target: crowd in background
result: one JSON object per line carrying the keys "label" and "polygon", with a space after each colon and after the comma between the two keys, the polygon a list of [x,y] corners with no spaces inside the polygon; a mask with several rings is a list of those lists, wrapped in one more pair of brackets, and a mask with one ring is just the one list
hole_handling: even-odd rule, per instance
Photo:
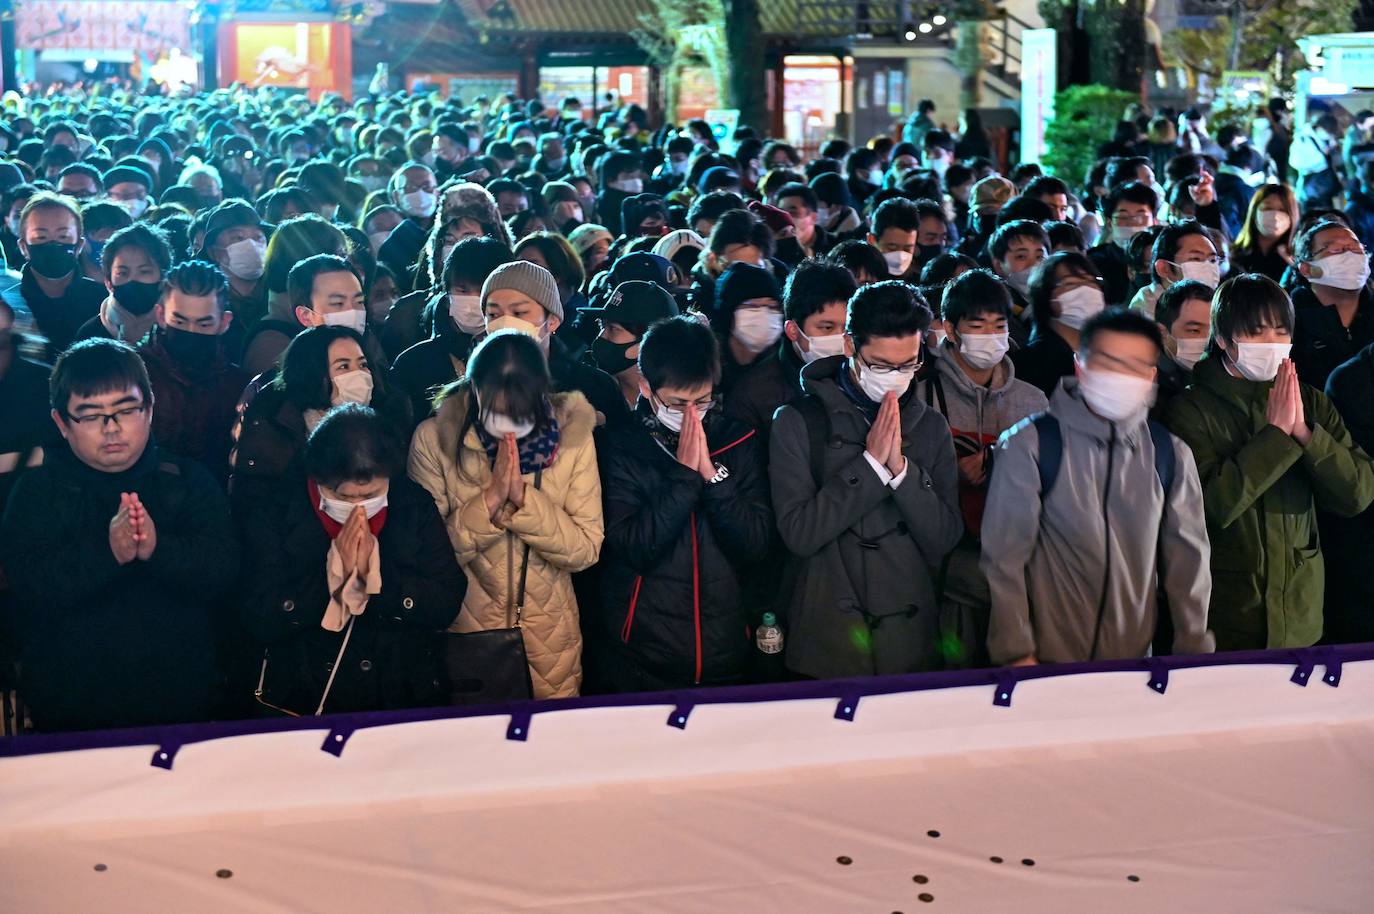
{"label": "crowd in background", "polygon": [[1081,183],[1026,163],[1000,168],[973,111],[951,133],[928,101],[894,135],[806,150],[743,128],[720,138],[704,120],[654,129],[636,104],[585,112],[579,100],[461,99],[399,92],[347,100],[237,87],[178,98],[78,91],[25,100],[0,123],[0,569],[0,676],[13,728],[51,731],[966,668],[1374,640],[1374,586],[1360,568],[1374,513],[1374,334],[1368,248],[1374,225],[1374,156],[1364,157],[1374,113],[1359,112],[1343,136],[1334,112],[1318,109],[1298,128],[1276,100],[1262,142],[1232,127],[1210,137],[1203,112],[1129,113]]}

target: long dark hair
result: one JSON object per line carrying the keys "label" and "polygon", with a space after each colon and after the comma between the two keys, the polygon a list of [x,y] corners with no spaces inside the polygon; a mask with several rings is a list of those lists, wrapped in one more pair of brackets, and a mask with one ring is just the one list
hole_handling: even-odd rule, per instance
{"label": "long dark hair", "polygon": [[[287,401],[303,411],[307,409],[329,409],[331,405],[332,383],[329,373],[329,349],[333,342],[342,339],[351,339],[366,353],[363,337],[350,328],[336,325],[324,325],[306,329],[295,337],[288,346],[282,358],[282,370],[271,386],[283,392]],[[373,379],[373,404],[381,403],[387,396],[385,366],[369,359],[368,366]]]}
{"label": "long dark hair", "polygon": [[455,393],[464,392],[468,397],[464,419],[458,437],[458,452],[454,459],[462,472],[462,444],[469,431],[498,407],[500,412],[516,420],[533,420],[536,433],[549,429],[547,403],[552,390],[552,382],[547,363],[538,343],[524,332],[506,329],[488,336],[473,352],[468,361],[465,377],[441,391],[436,401],[436,406]]}

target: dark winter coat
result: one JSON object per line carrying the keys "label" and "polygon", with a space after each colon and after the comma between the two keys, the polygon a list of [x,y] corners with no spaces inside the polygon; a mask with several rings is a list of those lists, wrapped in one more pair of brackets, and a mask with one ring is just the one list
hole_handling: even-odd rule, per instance
{"label": "dark winter coat", "polygon": [[40,333],[48,342],[46,360],[51,362],[75,341],[80,330],[86,322],[97,315],[108,293],[104,286],[81,275],[75,276],[65,292],[58,298],[49,298],[39,286],[30,266],[25,264],[19,289],[25,305],[32,314]]}
{"label": "dark winter coat", "polygon": [[[207,719],[218,680],[212,617],[238,576],[238,552],[224,495],[208,473],[190,460],[163,455],[151,441],[141,459],[123,473],[106,473],[86,466],[67,449],[50,451],[44,465],[25,474],[12,492],[0,530],[0,550],[19,614],[23,668],[22,693],[39,730],[74,730],[164,724]],[[137,492],[156,528],[156,548],[149,560],[118,564],[109,544],[109,523],[119,510],[121,492]]]}
{"label": "dark winter coat", "polygon": [[[1341,643],[1374,641],[1374,578],[1367,571],[1369,545],[1374,539],[1374,510],[1367,510],[1350,519],[1326,512],[1319,516],[1326,563],[1325,641]],[[1367,454],[1374,453],[1374,345],[1370,345],[1334,371],[1327,382],[1326,393],[1343,420],[1355,444]]]}
{"label": "dark winter coat", "polygon": [[1322,305],[1308,284],[1303,284],[1291,292],[1295,316],[1292,358],[1302,382],[1323,391],[1332,371],[1355,356],[1374,340],[1374,297],[1367,288],[1362,291],[1358,308],[1349,327],[1343,326],[1336,307]]}
{"label": "dark winter coat", "polygon": [[587,640],[599,642],[602,650],[589,643],[588,656],[602,658],[601,685],[619,692],[735,682],[743,677],[749,651],[747,607],[741,602],[742,580],[747,569],[766,555],[773,527],[764,459],[756,432],[721,414],[708,416],[705,427],[712,458],[729,471],[728,479],[710,484],[663,449],[676,447],[676,437],[659,427],[642,401],[635,422],[608,436],[602,464],[605,519],[599,612]]}
{"label": "dark winter coat", "polygon": [[767,357],[760,363],[744,373],[725,400],[724,407],[726,414],[759,431],[765,450],[775,414],[778,408],[791,402],[802,394],[801,373],[804,366],[791,341],[784,337],[779,343],[775,353]]}
{"label": "dark winter coat", "polygon": [[245,576],[241,604],[242,617],[251,635],[267,646],[262,669],[262,702],[301,714],[314,714],[337,659],[338,667],[324,713],[398,709],[442,704],[438,661],[439,635],[456,616],[467,587],[431,495],[403,475],[391,479],[385,521],[376,539],[381,568],[381,592],[369,597],[365,611],[355,618],[345,653],[338,659],[345,633],[328,631],[319,625],[329,601],[325,561],[331,542],[303,480],[278,500],[257,502],[245,519],[243,545],[246,566],[254,570]]}

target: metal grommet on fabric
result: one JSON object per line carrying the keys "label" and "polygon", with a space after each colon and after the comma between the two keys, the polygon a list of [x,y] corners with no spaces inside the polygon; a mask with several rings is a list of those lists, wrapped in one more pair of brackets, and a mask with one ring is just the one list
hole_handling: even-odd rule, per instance
{"label": "metal grommet on fabric", "polygon": [[175,757],[181,746],[179,743],[168,743],[160,746],[151,759],[151,766],[168,770],[172,769]]}
{"label": "metal grommet on fabric", "polygon": [[1338,687],[1340,683],[1342,670],[1342,665],[1340,660],[1329,657],[1325,660],[1323,680],[1326,684],[1332,687]]}
{"label": "metal grommet on fabric", "polygon": [[256,461],[251,458],[247,460],[247,464],[250,468],[256,466]]}
{"label": "metal grommet on fabric", "polygon": [[998,672],[993,700],[994,706],[1005,707],[1011,707],[1012,697],[1017,681],[1011,674],[1004,672]]}
{"label": "metal grommet on fabric", "polygon": [[853,721],[856,713],[859,700],[861,696],[856,693],[843,693],[838,701],[834,717],[838,720]]}
{"label": "metal grommet on fabric", "polygon": [[332,729],[326,737],[322,746],[321,750],[336,757],[341,757],[343,751],[354,730],[351,726],[339,725]]}
{"label": "metal grommet on fabric", "polygon": [[1151,689],[1159,694],[1164,694],[1167,689],[1169,676],[1168,667],[1161,661],[1154,657],[1147,661],[1147,666],[1151,674],[1148,684]]}
{"label": "metal grommet on fabric", "polygon": [[402,600],[402,607],[406,610],[410,610],[414,608],[414,599],[408,596]]}
{"label": "metal grommet on fabric", "polygon": [[527,741],[532,715],[527,711],[512,712],[507,731],[507,739],[515,741]]}
{"label": "metal grommet on fabric", "polygon": [[288,599],[282,602],[282,607],[283,611],[287,612],[291,612],[295,610],[295,605],[294,601]]}
{"label": "metal grommet on fabric", "polygon": [[1311,659],[1303,658],[1299,662],[1292,675],[1289,681],[1304,687],[1308,684],[1315,665]]}
{"label": "metal grommet on fabric", "polygon": [[667,720],[667,725],[678,729],[685,730],[688,718],[695,705],[691,702],[682,702],[673,709]]}
{"label": "metal grommet on fabric", "polygon": [[364,672],[368,672],[372,670],[373,665],[371,661],[364,659],[359,663],[360,670]]}

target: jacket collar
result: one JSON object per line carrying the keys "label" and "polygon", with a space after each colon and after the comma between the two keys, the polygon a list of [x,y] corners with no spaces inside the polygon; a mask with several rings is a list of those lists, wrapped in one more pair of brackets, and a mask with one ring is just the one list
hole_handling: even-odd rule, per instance
{"label": "jacket collar", "polygon": [[942,345],[940,355],[933,359],[937,371],[941,377],[963,394],[971,396],[983,391],[992,396],[998,396],[1006,393],[1015,379],[1014,367],[1009,356],[1004,356],[1001,362],[994,368],[990,383],[986,388],[975,384],[959,366],[952,350],[954,345],[948,341]]}
{"label": "jacket collar", "polygon": [[1273,381],[1260,382],[1234,376],[1226,368],[1221,356],[1212,356],[1209,352],[1194,366],[1193,379],[1194,384],[1204,387],[1219,397],[1243,409],[1248,409],[1251,402],[1268,391],[1272,387]]}
{"label": "jacket collar", "polygon": [[[559,425],[561,452],[581,446],[591,439],[595,427],[596,417],[595,411],[580,392],[552,393],[549,398]],[[463,381],[439,406],[434,417],[437,427],[439,442],[444,452],[456,458],[459,451],[459,433],[463,430],[469,407],[470,387]],[[474,428],[468,427],[462,443],[465,449],[486,452]]]}
{"label": "jacket collar", "polygon": [[99,313],[101,323],[114,339],[119,340],[135,345],[155,326],[155,313],[152,308],[144,315],[135,315],[125,309],[110,294],[102,303]]}
{"label": "jacket collar", "polygon": [[[841,372],[850,372],[850,360],[844,356],[834,356],[815,361],[801,371],[801,387],[803,392],[818,397],[830,412],[846,412],[862,419],[865,425],[869,424],[869,419],[857,405],[840,389],[839,380]],[[908,434],[916,425],[927,408],[915,394],[917,383],[915,378],[905,395],[898,401],[901,409],[903,435]]]}

